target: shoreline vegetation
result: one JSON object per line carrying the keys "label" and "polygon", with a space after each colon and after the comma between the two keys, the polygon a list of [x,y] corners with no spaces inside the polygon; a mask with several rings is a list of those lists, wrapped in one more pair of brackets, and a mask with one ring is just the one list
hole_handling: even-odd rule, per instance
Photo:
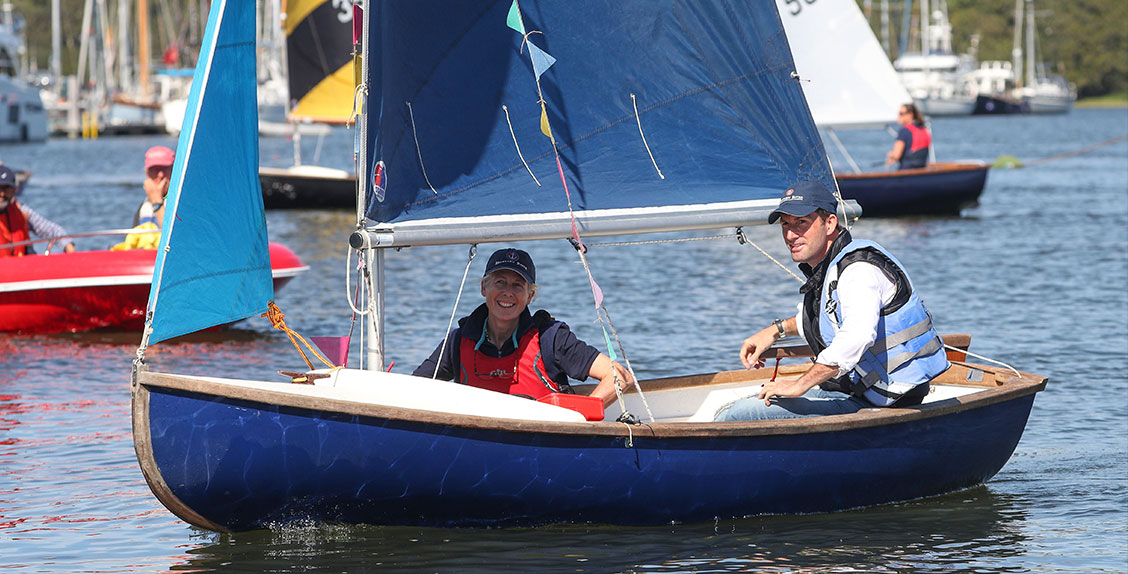
{"label": "shoreline vegetation", "polygon": [[1128,108],[1128,91],[1115,93],[1102,96],[1080,99],[1075,102],[1075,107],[1082,108]]}

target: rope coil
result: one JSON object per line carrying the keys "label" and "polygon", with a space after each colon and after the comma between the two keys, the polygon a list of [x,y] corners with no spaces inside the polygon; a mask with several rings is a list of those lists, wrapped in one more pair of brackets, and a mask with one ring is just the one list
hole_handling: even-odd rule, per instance
{"label": "rope coil", "polygon": [[298,333],[293,330],[286,325],[284,315],[276,304],[272,300],[268,302],[268,310],[260,316],[268,318],[274,328],[285,332],[308,366],[311,370],[314,368],[311,361],[298,343],[299,340],[310,352],[330,369],[338,369],[342,368],[331,363],[328,359],[323,356]]}

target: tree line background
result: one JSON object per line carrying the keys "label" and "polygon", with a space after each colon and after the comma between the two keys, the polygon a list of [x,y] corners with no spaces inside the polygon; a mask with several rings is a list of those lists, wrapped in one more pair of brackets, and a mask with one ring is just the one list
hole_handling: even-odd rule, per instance
{"label": "tree line background", "polygon": [[[1048,63],[1050,68],[1076,84],[1080,98],[1128,93],[1128,0],[1037,0],[1036,9],[1040,60]],[[953,48],[958,53],[966,52],[971,45],[973,35],[978,35],[978,60],[1010,60],[1013,40],[1014,20],[1014,0],[947,0],[953,32]],[[153,33],[151,51],[153,61],[158,63],[171,42],[180,47],[181,65],[190,66],[201,31],[198,14],[206,10],[207,0],[149,0]],[[40,70],[47,70],[51,47],[50,3],[46,0],[11,0],[16,12],[24,17],[29,54]],[[62,0],[63,74],[75,73],[80,41],[84,0]],[[895,50],[900,34],[902,1],[889,0],[891,5],[891,33]],[[871,22],[876,34],[881,33],[877,12],[880,0],[870,0],[873,11]],[[866,0],[857,0],[861,6]]]}
{"label": "tree line background", "polygon": [[[1063,75],[1077,86],[1079,98],[1128,93],[1128,2],[1121,0],[1036,0],[1035,5],[1038,57],[1052,72]],[[1015,0],[947,0],[948,13],[952,29],[953,51],[964,54],[971,47],[973,36],[978,36],[978,60],[1011,60],[1015,25]],[[901,30],[903,1],[889,0],[891,10],[890,21],[893,49],[896,53]],[[880,35],[881,24],[877,13],[880,0],[870,0],[872,13],[869,21],[876,35]],[[919,5],[915,3],[911,34],[919,44]],[[866,0],[858,0],[859,6],[864,6]]]}

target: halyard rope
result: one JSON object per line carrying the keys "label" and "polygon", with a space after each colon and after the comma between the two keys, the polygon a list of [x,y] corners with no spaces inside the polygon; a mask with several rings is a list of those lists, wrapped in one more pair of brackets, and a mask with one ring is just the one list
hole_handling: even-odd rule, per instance
{"label": "halyard rope", "polygon": [[[356,314],[363,316],[369,315],[372,309],[367,309],[362,311],[357,308],[351,296],[352,290],[350,286],[349,278],[352,272],[351,265],[351,257],[354,250],[349,246],[346,256],[346,280],[345,287],[347,300],[352,311]],[[358,274],[367,273],[363,257],[358,257],[358,262],[356,268]],[[358,277],[358,289],[361,282]]]}

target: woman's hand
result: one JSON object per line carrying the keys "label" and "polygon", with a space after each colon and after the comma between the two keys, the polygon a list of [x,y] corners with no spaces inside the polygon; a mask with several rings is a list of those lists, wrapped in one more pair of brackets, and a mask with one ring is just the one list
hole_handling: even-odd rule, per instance
{"label": "woman's hand", "polygon": [[627,369],[618,363],[610,360],[607,356],[601,353],[596,359],[589,370],[589,376],[600,380],[590,396],[602,398],[605,409],[617,400],[619,392],[624,392],[633,386],[635,382]]}

